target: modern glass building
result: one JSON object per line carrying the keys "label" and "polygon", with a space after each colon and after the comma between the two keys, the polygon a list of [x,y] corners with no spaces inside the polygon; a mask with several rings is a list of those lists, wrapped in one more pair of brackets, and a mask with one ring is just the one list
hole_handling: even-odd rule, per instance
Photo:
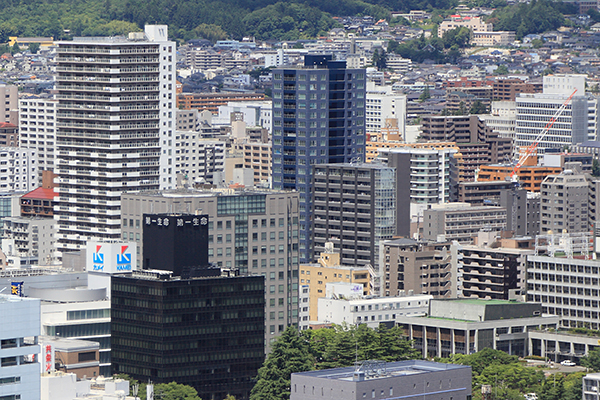
{"label": "modern glass building", "polygon": [[262,276],[200,278],[196,279],[181,279],[166,271],[137,271],[130,275],[112,276],[112,364],[114,373],[125,373],[138,380],[159,383],[175,382],[193,386],[202,399],[223,399],[229,394],[241,399],[247,399],[258,371],[264,361],[264,347],[265,313],[264,280]]}
{"label": "modern glass building", "polygon": [[364,69],[346,69],[346,61],[334,61],[331,55],[306,55],[304,67],[280,68],[273,71],[273,111],[272,115],[273,149],[273,160],[272,181],[274,189],[298,190],[300,198],[300,262],[311,262],[313,253],[311,232],[312,216],[311,192],[312,188],[312,166],[316,164],[360,162],[364,161],[366,140],[365,133],[365,96],[366,74]]}

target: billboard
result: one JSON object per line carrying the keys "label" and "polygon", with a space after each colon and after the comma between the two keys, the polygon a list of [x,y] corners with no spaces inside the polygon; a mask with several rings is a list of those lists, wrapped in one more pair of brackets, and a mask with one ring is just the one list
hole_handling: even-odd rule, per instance
{"label": "billboard", "polygon": [[86,253],[86,271],[96,272],[109,274],[130,272],[137,269],[137,247],[135,242],[108,243],[102,242],[88,242]]}
{"label": "billboard", "polygon": [[44,373],[50,373],[55,370],[55,358],[54,345],[51,343],[41,343],[41,354],[40,358],[41,372]]}

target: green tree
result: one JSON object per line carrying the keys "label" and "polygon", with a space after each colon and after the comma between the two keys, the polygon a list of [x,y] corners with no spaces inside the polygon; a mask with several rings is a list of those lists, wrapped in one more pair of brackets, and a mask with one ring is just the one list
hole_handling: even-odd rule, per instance
{"label": "green tree", "polygon": [[494,74],[499,75],[505,75],[509,73],[508,67],[506,65],[502,64],[503,65],[499,65],[494,72]]}
{"label": "green tree", "polygon": [[456,46],[461,49],[469,46],[472,35],[472,31],[468,28],[464,27],[458,27],[447,31],[443,35],[442,40],[445,48],[449,49],[453,46]]}
{"label": "green tree", "polygon": [[36,54],[38,52],[40,48],[40,44],[38,43],[31,43],[28,48],[28,49],[32,54]]}
{"label": "green tree", "polygon": [[203,23],[195,27],[193,31],[199,37],[209,40],[214,43],[219,40],[223,40],[227,39],[228,35],[222,28],[221,26],[213,24],[207,24]]}
{"label": "green tree", "polygon": [[[597,158],[595,158],[593,159],[592,170],[592,176],[596,177],[600,177],[600,163]],[[600,366],[600,361],[598,365]],[[597,371],[597,369],[594,370]]]}
{"label": "green tree", "polygon": [[458,115],[467,115],[467,109],[465,104],[464,101],[460,101],[458,110],[453,114]]}
{"label": "green tree", "polygon": [[11,48],[11,54],[15,54],[20,52],[21,51],[20,47],[16,41],[13,46]]}
{"label": "green tree", "polygon": [[539,400],[564,400],[565,393],[564,384],[564,378],[562,374],[556,373],[551,376],[546,378],[543,384],[539,393]]}
{"label": "green tree", "polygon": [[289,399],[290,393],[290,381],[292,373],[312,370],[314,363],[306,338],[294,327],[288,327],[274,343],[272,349],[264,363],[258,372],[258,378],[257,382],[251,391],[250,400],[285,400]]}
{"label": "green tree", "polygon": [[389,330],[385,325],[381,325],[377,330],[379,337],[379,345],[380,349],[378,359],[385,361],[396,361],[421,358],[421,353],[413,347],[411,342],[407,340],[403,337],[403,332],[401,327],[395,326]]}
{"label": "green tree", "polygon": [[385,51],[382,48],[380,53],[379,49],[375,49],[373,54],[372,61],[372,65],[376,67],[377,67],[378,70],[382,70],[386,68],[387,66],[387,55]]}
{"label": "green tree", "polygon": [[428,85],[425,85],[425,87],[423,91],[420,95],[419,97],[419,101],[422,102],[430,98],[431,98],[430,90]]}
{"label": "green tree", "polygon": [[502,351],[489,348],[484,348],[478,352],[470,355],[455,354],[448,358],[449,362],[465,365],[470,365],[474,373],[481,374],[486,367],[493,365],[505,365],[518,363],[518,357],[510,355]]}
{"label": "green tree", "polygon": [[531,45],[536,49],[538,49],[544,45],[544,41],[540,39],[534,39],[531,41]]}
{"label": "green tree", "polygon": [[472,105],[470,109],[469,110],[469,114],[485,114],[488,112],[487,107],[481,100],[476,100]]}
{"label": "green tree", "polygon": [[[580,361],[581,365],[595,372],[600,371],[600,349],[595,349],[590,351],[587,356],[582,357]],[[599,176],[595,174],[600,174],[600,170],[598,164],[598,160],[594,159],[593,167],[592,168],[592,172],[594,176]]]}
{"label": "green tree", "polygon": [[580,400],[582,397],[583,385],[583,378],[586,374],[586,372],[574,372],[576,373],[571,373],[566,376],[564,382],[565,393],[564,394],[564,400]]}
{"label": "green tree", "polygon": [[179,384],[175,382],[171,382],[167,384],[156,384],[154,387],[154,397],[158,400],[201,400],[196,390],[190,386],[186,385]]}
{"label": "green tree", "polygon": [[587,11],[587,13],[593,22],[598,23],[596,22],[600,22],[600,13],[598,10],[591,8]]}

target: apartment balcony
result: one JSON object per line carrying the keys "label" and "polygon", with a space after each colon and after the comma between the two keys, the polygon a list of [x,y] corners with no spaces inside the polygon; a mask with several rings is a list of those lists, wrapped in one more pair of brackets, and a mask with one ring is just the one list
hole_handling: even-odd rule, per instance
{"label": "apartment balcony", "polygon": [[159,113],[143,114],[138,113],[120,114],[117,115],[109,113],[91,114],[64,112],[58,112],[57,115],[58,118],[75,119],[79,119],[87,121],[101,120],[106,121],[138,120],[160,119]]}
{"label": "apartment balcony", "polygon": [[109,68],[87,67],[80,67],[65,65],[61,65],[56,67],[56,72],[75,73],[83,73],[104,74],[102,73],[111,74],[136,73],[157,73],[161,70],[157,67],[142,67],[120,68]]}
{"label": "apartment balcony", "polygon": [[58,63],[71,63],[75,64],[79,63],[83,63],[87,65],[92,64],[109,64],[113,65],[128,64],[152,64],[150,63],[159,64],[159,57],[123,57],[117,58],[101,57],[103,56],[97,57],[75,56],[63,54],[64,55],[59,55],[56,59]]}
{"label": "apartment balcony", "polygon": [[59,82],[83,82],[92,84],[97,83],[109,83],[113,84],[126,83],[154,82],[159,82],[160,80],[159,75],[153,76],[145,76],[120,78],[97,76],[80,76],[58,75],[56,81]]}
{"label": "apartment balcony", "polygon": [[88,85],[66,84],[57,84],[56,86],[58,90],[76,91],[87,92],[85,93],[94,92],[112,93],[135,92],[150,92],[152,91],[157,92],[160,88],[157,86],[153,86],[149,85],[143,86],[104,86],[93,84]]}
{"label": "apartment balcony", "polygon": [[58,54],[66,54],[70,53],[77,54],[99,54],[108,55],[131,54],[158,54],[159,50],[158,46],[150,47],[146,47],[116,48],[112,46],[108,46],[104,47],[100,46],[87,47],[79,46],[60,46],[56,49]]}

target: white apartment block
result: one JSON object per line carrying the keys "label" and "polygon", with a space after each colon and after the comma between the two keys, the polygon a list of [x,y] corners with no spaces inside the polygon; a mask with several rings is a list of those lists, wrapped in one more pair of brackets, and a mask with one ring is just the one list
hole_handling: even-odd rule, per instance
{"label": "white apartment block", "polygon": [[561,319],[561,326],[566,328],[585,327],[595,330],[600,329],[599,316],[599,301],[600,266],[597,260],[574,259],[542,256],[527,256],[527,301],[542,303],[544,313],[558,315]]}
{"label": "white apartment block", "polygon": [[17,126],[19,125],[19,115],[18,94],[18,90],[17,86],[12,85],[8,85],[0,84],[0,122],[8,122],[13,124]]}
{"label": "white apartment block", "polygon": [[324,323],[330,323],[341,324],[346,323],[350,325],[365,324],[372,328],[377,328],[381,322],[392,322],[395,324],[397,318],[409,316],[425,316],[429,311],[429,301],[434,297],[430,295],[414,295],[416,296],[388,297],[369,299],[356,299],[352,300],[328,298],[318,298],[318,321]]}
{"label": "white apartment block", "polygon": [[409,72],[412,68],[412,59],[406,59],[400,56],[393,54],[387,56],[386,63],[387,61],[387,68],[388,68],[396,72],[404,73]]}
{"label": "white apartment block", "polygon": [[438,32],[438,37],[442,38],[444,33],[450,30],[462,27],[466,27],[474,32],[493,32],[493,24],[489,23],[485,23],[481,17],[468,17],[454,16],[449,19],[444,21],[439,25]]}
{"label": "white apartment block", "polygon": [[47,170],[54,171],[56,134],[56,110],[57,100],[50,98],[37,96],[23,97],[19,101],[19,142],[21,147],[33,149],[37,150],[39,179],[40,185],[42,178],[42,171]]}
{"label": "white apartment block", "polygon": [[538,145],[538,152],[543,153],[546,148],[562,148],[590,140],[595,140],[598,117],[598,99],[585,95],[585,75],[549,75],[544,77],[543,94],[520,94],[516,99],[516,125],[515,130],[516,146],[525,147],[531,145],[553,117],[558,110],[573,92],[577,90],[561,115]]}
{"label": "white apartment block", "polygon": [[175,97],[176,79],[176,43],[168,40],[167,25],[147,25],[144,32],[131,33],[129,37],[93,38],[76,38],[72,41],[57,41],[57,131],[55,171],[58,175],[58,203],[55,209],[55,218],[58,222],[57,253],[79,250],[89,240],[115,240],[120,238],[120,196],[124,191],[161,190],[175,187],[174,139],[176,126],[176,101]]}
{"label": "white apartment block", "polygon": [[405,138],[406,112],[406,106],[407,102],[406,95],[392,92],[391,86],[383,87],[369,84],[367,88],[366,97],[366,133],[380,133],[382,128],[386,127],[386,119],[396,119],[398,124],[399,132],[401,137]]}
{"label": "white apartment block", "polygon": [[268,52],[264,52],[264,60],[265,58],[264,66],[265,68],[272,67],[278,67],[284,65],[288,65],[289,59],[287,55],[283,49],[276,49],[278,50]]}
{"label": "white apartment block", "polygon": [[196,183],[207,183],[216,184],[216,176],[225,169],[225,157],[227,142],[214,139],[205,139],[201,138],[201,133],[196,131],[176,131],[175,136],[175,169],[177,174],[181,174],[181,176],[191,184]]}
{"label": "white apartment block", "polygon": [[8,193],[16,191],[28,192],[36,188],[38,184],[37,151],[32,149],[13,147],[0,147],[0,193]]}
{"label": "white apartment block", "polygon": [[272,128],[272,101],[256,101],[252,102],[230,102],[225,106],[218,106],[218,116],[212,120],[213,125],[229,125],[232,121],[243,120],[246,124],[246,126],[251,127],[259,126],[267,129],[270,135]]}
{"label": "white apartment block", "polygon": [[9,267],[20,267],[22,263],[14,261],[24,258],[29,258],[34,265],[50,265],[55,249],[55,221],[50,218],[22,217],[9,217],[3,219],[2,251],[7,256],[7,263]]}
{"label": "white apartment block", "polygon": [[498,133],[502,137],[506,137],[515,140],[516,116],[516,102],[512,101],[493,101],[491,104],[491,113],[488,115],[479,115],[480,120],[484,121],[489,128],[493,129],[493,131]]}
{"label": "white apartment block", "polygon": [[482,46],[486,47],[491,46],[506,46],[514,42],[515,38],[515,31],[486,31],[484,32],[473,32],[472,43],[477,46]]}
{"label": "white apartment block", "polygon": [[40,333],[40,300],[21,297],[13,295],[0,294],[0,314],[2,318],[0,325],[0,399],[40,400],[40,364],[34,356],[41,352],[38,343],[38,337]]}

